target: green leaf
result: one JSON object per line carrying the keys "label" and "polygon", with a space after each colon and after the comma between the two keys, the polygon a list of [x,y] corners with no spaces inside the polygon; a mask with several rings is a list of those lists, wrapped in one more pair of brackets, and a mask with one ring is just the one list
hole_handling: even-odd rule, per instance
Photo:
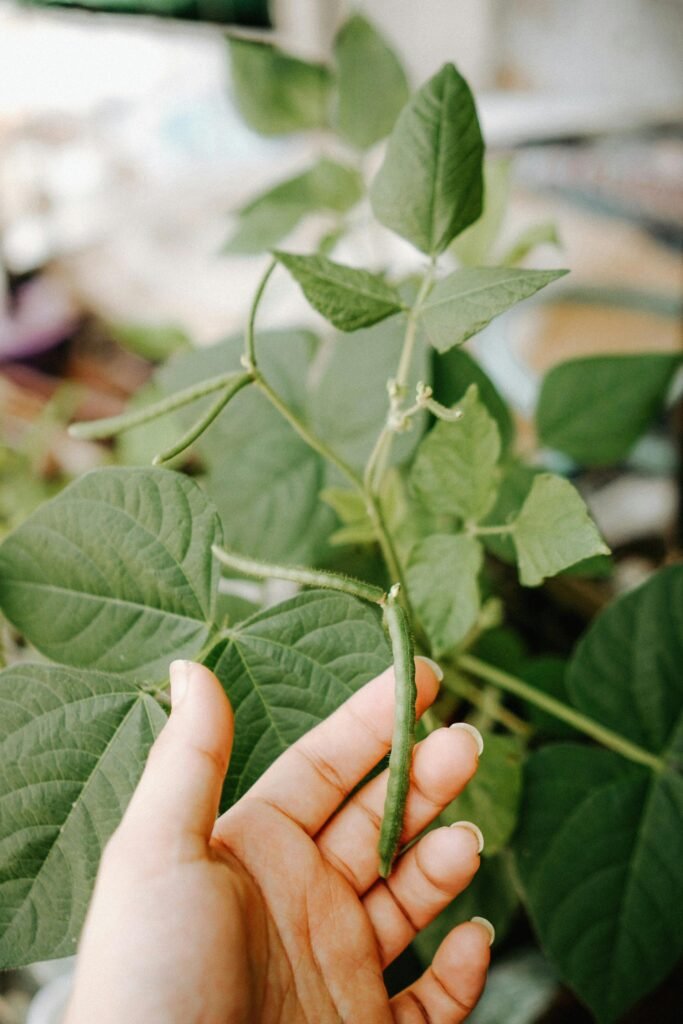
{"label": "green leaf", "polygon": [[487,977],[486,987],[481,999],[468,1019],[468,1024],[537,1024],[554,1001],[558,990],[558,980],[555,973],[536,949],[517,951],[501,960],[496,960]]}
{"label": "green leaf", "polygon": [[480,520],[493,504],[497,488],[497,465],[500,453],[500,436],[495,422],[479,398],[477,386],[472,384],[457,407],[463,411],[462,419],[456,422],[439,421],[421,442],[411,474],[413,488],[422,501],[435,512],[460,516],[468,520]]}
{"label": "green leaf", "polygon": [[250,201],[240,211],[236,230],[224,248],[225,252],[242,254],[261,253],[277,244],[306,216],[321,211],[344,213],[361,199],[363,192],[362,180],[357,171],[323,157],[318,163],[306,171],[278,184]]}
{"label": "green leaf", "polygon": [[120,677],[54,666],[21,664],[0,673],[0,801],[2,805],[0,836],[0,969],[74,953],[104,845],[118,823],[138,781],[151,744],[166,720],[156,701]]}
{"label": "green leaf", "polygon": [[[115,449],[118,463],[129,466],[150,466],[155,455],[167,447],[171,437],[182,435],[183,427],[177,413],[172,413],[142,424],[132,429],[124,431],[115,437]],[[163,399],[166,395],[153,378],[135,392],[126,406],[126,412],[131,412],[145,408]]]}
{"label": "green leaf", "polygon": [[407,580],[413,606],[430,640],[434,656],[438,658],[455,648],[476,622],[480,607],[479,576],[483,562],[483,551],[478,541],[463,534],[454,535],[434,534],[416,545],[412,550],[407,570]]}
{"label": "green leaf", "polygon": [[462,820],[475,822],[481,829],[485,839],[484,856],[490,856],[499,853],[507,844],[516,826],[522,789],[522,763],[523,745],[519,737],[486,733],[484,740],[484,751],[476,774],[459,797],[448,808],[443,816],[447,824]]}
{"label": "green leaf", "polygon": [[0,606],[5,615],[40,652],[60,663],[131,675],[164,678],[171,657],[192,657],[207,639],[214,612],[218,571],[211,554],[211,545],[221,541],[220,524],[215,510],[192,480],[167,470],[108,468],[87,473],[38,510],[0,545]]}
{"label": "green leaf", "polygon": [[319,128],[327,126],[332,82],[329,70],[322,65],[311,63],[286,55],[271,45],[232,38],[229,42],[230,62],[234,98],[239,112],[250,127],[264,135],[276,135]]}
{"label": "green leaf", "polygon": [[510,267],[519,264],[539,245],[552,245],[559,248],[561,243],[556,224],[552,222],[542,222],[530,226],[522,232],[500,260],[501,265]]}
{"label": "green leaf", "polygon": [[[567,669],[567,660],[556,656],[539,656],[524,660],[514,672],[536,689],[545,693],[566,704],[571,704],[566,683]],[[576,739],[578,734],[574,728],[532,704],[525,702],[525,712],[531,724],[545,736],[560,739]]]}
{"label": "green leaf", "polygon": [[[196,446],[206,467],[205,488],[219,510],[226,547],[268,560],[300,564],[315,564],[321,546],[335,523],[332,512],[318,497],[326,482],[327,469],[321,457],[303,441],[257,389],[246,389],[239,394]],[[257,337],[259,361],[266,378],[298,414],[306,416],[307,393],[306,381],[316,338],[307,331],[267,331]],[[217,373],[239,367],[243,339],[238,337],[173,361],[159,375],[160,384],[169,393]],[[197,405],[189,413],[194,418],[197,414]]]}
{"label": "green leaf", "polygon": [[235,712],[235,738],[230,768],[223,794],[223,806],[228,806],[238,799],[288,746],[334,710],[357,689],[391,664],[391,656],[376,609],[352,597],[329,591],[308,591],[261,613],[231,631],[230,639],[216,648],[208,661],[226,690]]}
{"label": "green leaf", "polygon": [[441,353],[466,340],[484,328],[491,320],[568,272],[563,270],[546,271],[499,268],[463,268],[452,273],[437,283],[421,307],[420,320],[430,343]]}
{"label": "green leaf", "polygon": [[681,354],[644,354],[640,355],[595,356],[571,360],[557,365],[544,378],[536,415],[540,439],[546,445],[564,452],[578,463],[591,466],[613,464],[623,459],[662,409],[675,372],[683,363]]}
{"label": "green leaf", "polygon": [[473,98],[468,85],[451,64],[447,64],[420,89],[400,114],[390,138],[385,159],[371,187],[371,203],[375,215],[382,224],[404,237],[422,251],[434,256],[444,251],[453,239],[480,216],[482,209],[483,180],[482,175],[483,143]]}
{"label": "green leaf", "polygon": [[368,514],[364,500],[358,492],[339,487],[328,487],[320,493],[320,498],[334,510],[344,526],[333,533],[330,538],[330,543],[334,545],[365,544],[372,544],[377,540],[376,530]]}
{"label": "green leaf", "polygon": [[380,277],[367,271],[349,267],[336,263],[321,255],[304,256],[275,251],[274,255],[298,282],[310,304],[336,327],[343,331],[351,331],[370,326],[402,310],[403,304],[396,290]]}
{"label": "green leaf", "polygon": [[185,331],[177,326],[169,325],[157,325],[133,323],[110,323],[107,326],[111,335],[121,346],[145,359],[155,362],[163,361],[176,351],[190,347],[190,341]]}
{"label": "green leaf", "polygon": [[683,900],[683,779],[679,771],[683,752],[683,567],[675,565],[656,574],[645,585],[617,600],[595,620],[579,645],[569,668],[567,686],[574,704],[581,711],[664,759],[669,766],[658,774],[608,751],[570,744],[546,748],[532,756],[527,765],[522,815],[517,838],[518,867],[532,918],[546,952],[603,1024],[609,1024],[664,978],[683,952],[680,911]]}
{"label": "green leaf", "polygon": [[549,577],[585,558],[598,554],[610,554],[609,549],[602,540],[578,492],[568,481],[549,473],[542,473],[535,477],[529,493],[513,526],[513,535],[518,561],[520,580],[525,586],[536,586]]}
{"label": "green leaf", "polygon": [[210,4],[204,0],[28,0],[39,6],[54,6],[89,10],[95,12],[109,12],[117,14],[136,14],[141,15],[205,21],[214,24],[237,24],[261,28],[269,28],[272,24],[270,17],[267,0],[214,0]]}
{"label": "green leaf", "polygon": [[434,397],[443,404],[450,407],[462,396],[471,384],[477,384],[480,399],[497,423],[503,451],[508,449],[514,438],[515,428],[510,410],[490,378],[466,350],[461,348],[453,348],[442,354],[432,350],[433,366],[433,381]]}
{"label": "green leaf", "polygon": [[452,242],[451,250],[463,266],[484,266],[491,262],[490,254],[503,222],[508,204],[512,163],[510,158],[488,159],[484,161],[484,192],[483,213],[479,219]]}
{"label": "green leaf", "polygon": [[495,926],[497,942],[504,939],[519,904],[519,898],[516,893],[511,869],[508,859],[505,855],[483,859],[474,879],[460,895],[452,902],[425,928],[419,932],[413,942],[413,946],[424,965],[430,965],[439,946],[453,928],[475,916],[484,916]]}
{"label": "green leaf", "polygon": [[409,89],[405,73],[397,56],[374,26],[360,15],[354,15],[343,24],[335,40],[334,51],[337,67],[337,85],[338,95],[335,121],[340,135],[352,145],[362,150],[367,149],[390,133],[402,108],[409,99]]}

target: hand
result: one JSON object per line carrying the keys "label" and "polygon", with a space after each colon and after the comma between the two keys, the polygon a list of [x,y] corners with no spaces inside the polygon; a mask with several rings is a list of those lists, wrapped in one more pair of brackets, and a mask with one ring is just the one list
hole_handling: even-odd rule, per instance
{"label": "hand", "polygon": [[[464,1020],[482,992],[489,959],[490,933],[484,924],[474,921],[455,928],[442,943],[432,964],[417,982],[389,1001],[381,972],[446,904],[469,884],[480,863],[476,832],[465,826],[435,828],[399,858],[388,881],[379,880],[376,846],[386,786],[386,771],[346,798],[390,747],[393,713],[393,675],[391,669],[366,685],[333,714],[287,750],[235,806],[215,820],[233,736],[233,713],[219,682],[204,666],[178,661],[172,667],[172,715],[150,753],[145,771],[120,825],[105,850],[81,943],[67,1024],[335,1024],[455,1024]],[[477,739],[464,728],[441,728],[416,745],[403,841],[412,840],[461,790],[477,769]],[[435,699],[438,682],[427,662],[417,659],[418,715]]]}

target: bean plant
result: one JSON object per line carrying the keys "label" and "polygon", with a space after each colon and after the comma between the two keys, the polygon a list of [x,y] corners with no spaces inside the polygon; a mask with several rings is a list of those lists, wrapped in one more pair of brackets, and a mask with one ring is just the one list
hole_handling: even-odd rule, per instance
{"label": "bean plant", "polygon": [[[513,416],[491,380],[464,344],[503,312],[559,279],[566,271],[516,266],[548,229],[528,231],[506,254],[495,256],[502,164],[487,163],[474,98],[457,68],[447,63],[411,97],[397,56],[368,22],[356,15],[340,29],[330,67],[301,61],[262,43],[230,44],[236,100],[249,125],[266,134],[312,131],[327,149],[312,166],[251,200],[240,210],[227,249],[244,253],[271,251],[241,334],[206,350],[177,353],[158,369],[153,383],[124,415],[72,428],[81,438],[121,437],[120,452],[136,461],[157,447],[153,465],[115,466],[88,473],[41,506],[0,544],[0,609],[37,655],[0,673],[1,833],[0,840],[0,966],[8,967],[73,953],[104,844],[117,825],[167,713],[167,665],[172,658],[197,658],[215,670],[236,711],[235,745],[222,806],[235,802],[288,745],[393,661],[396,681],[396,720],[378,858],[381,874],[388,875],[400,842],[413,739],[458,717],[478,724],[485,744],[478,777],[440,820],[473,819],[486,837],[480,876],[421,939],[423,953],[437,934],[473,913],[486,913],[503,940],[522,902],[546,958],[601,1022],[613,1022],[669,972],[683,948],[680,928],[683,789],[683,567],[673,564],[610,605],[589,626],[569,659],[529,658],[508,648],[495,566],[515,566],[521,588],[534,588],[558,574],[609,572],[609,552],[575,485],[545,467],[543,453],[555,449],[574,467],[618,463],[662,407],[680,357],[651,353],[572,360],[550,371],[543,383],[534,423],[543,448],[529,463],[517,451]],[[413,270],[407,276],[332,259],[341,238],[352,237],[368,208],[377,225],[413,246]],[[322,318],[321,337],[307,328],[258,330],[259,307],[274,275],[288,276]],[[437,658],[445,672],[441,697],[416,728],[413,652]],[[287,601],[261,608],[235,597],[236,583],[252,577],[284,579],[298,586]],[[322,213],[319,245],[313,253],[292,252],[285,239],[305,219]],[[366,189],[367,153],[389,135],[380,165]]]}

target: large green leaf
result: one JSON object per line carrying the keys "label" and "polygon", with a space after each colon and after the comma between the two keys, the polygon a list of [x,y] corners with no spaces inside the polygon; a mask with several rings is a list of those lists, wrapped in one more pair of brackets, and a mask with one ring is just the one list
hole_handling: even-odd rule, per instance
{"label": "large green leaf", "polygon": [[536,1024],[544,1018],[545,1013],[551,1006],[557,994],[559,984],[555,973],[547,962],[536,949],[521,950],[517,949],[512,954],[496,960],[488,974],[483,996],[468,1019],[468,1024]]}
{"label": "large green leaf", "polygon": [[399,116],[389,141],[385,159],[372,185],[371,202],[375,215],[387,227],[404,237],[425,253],[436,255],[445,250],[453,239],[480,216],[482,209],[483,180],[482,175],[483,143],[473,98],[468,85],[452,65],[447,64],[419,90]]}
{"label": "large green leaf", "polygon": [[370,326],[404,309],[399,293],[380,277],[367,271],[342,265],[319,255],[298,255],[276,251],[275,255],[279,261],[292,275],[301,287],[309,303],[338,329],[347,332]]}
{"label": "large green leaf", "polygon": [[337,67],[337,106],[335,119],[338,131],[348,142],[360,149],[367,149],[389,134],[400,111],[409,98],[408,83],[399,59],[373,25],[360,15],[354,15],[343,24],[335,40],[334,51]]}
{"label": "large green leaf", "polygon": [[464,397],[457,407],[464,413],[461,420],[454,422],[439,421],[420,444],[411,475],[412,486],[418,495],[434,512],[461,516],[466,519],[479,520],[486,514],[495,498],[497,487],[497,465],[500,454],[500,437],[496,423],[479,399],[476,385],[470,385]]}
{"label": "large green leaf", "polygon": [[224,788],[223,803],[226,807],[239,798],[289,745],[330,713],[364,683],[385,669],[392,659],[376,609],[356,599],[330,591],[308,591],[253,617],[231,631],[229,640],[220,644],[209,657],[209,664],[218,675],[232,703],[235,715],[235,738],[228,777]]}
{"label": "large green leaf", "polygon": [[480,827],[485,839],[484,854],[488,856],[499,853],[507,844],[516,826],[522,789],[522,762],[523,744],[517,736],[486,733],[484,741],[484,751],[476,774],[461,795],[452,803],[444,814],[444,819],[448,824],[461,820],[472,821]]}
{"label": "large green leaf", "polygon": [[604,1024],[617,1020],[630,1005],[661,981],[683,953],[680,908],[683,903],[683,780],[681,773],[683,751],[683,566],[664,569],[642,587],[618,600],[598,617],[579,645],[569,669],[568,691],[579,710],[663,759],[667,767],[657,772],[627,760],[610,751],[569,744],[548,747],[532,756],[528,763],[520,827],[516,840],[519,870],[531,914],[544,948],[564,976]]}
{"label": "large green leaf", "polygon": [[[218,509],[222,521],[226,545],[244,553],[274,561],[307,564],[315,561],[320,548],[335,523],[333,513],[317,496],[325,484],[326,468],[322,458],[299,437],[262,394],[252,388],[240,393],[196,446],[206,466],[204,485]],[[306,381],[316,338],[307,331],[266,331],[257,338],[260,365],[266,378],[298,414],[306,418]],[[242,339],[233,338],[221,344],[171,361],[158,378],[168,393],[231,368],[239,369]],[[188,415],[193,418],[198,414],[195,406]]]}
{"label": "large green leaf", "polygon": [[535,586],[564,569],[590,556],[610,553],[589,515],[583,500],[569,481],[549,473],[542,473],[535,476],[529,493],[512,527],[521,583],[527,586]]}
{"label": "large green leaf", "polygon": [[240,209],[236,230],[224,248],[224,252],[245,254],[261,253],[277,244],[307,215],[321,211],[345,212],[359,201],[363,194],[362,179],[356,170],[323,157],[311,168],[274,186],[250,201]]}
{"label": "large green leaf", "polygon": [[307,62],[287,55],[271,45],[232,38],[229,42],[230,61],[234,98],[240,113],[250,127],[265,135],[275,135],[324,127],[328,121],[332,80],[328,69],[321,65]]}
{"label": "large green leaf", "polygon": [[607,465],[623,459],[663,407],[674,373],[683,363],[681,354],[643,354],[637,355],[595,356],[571,360],[555,366],[544,378],[536,414],[539,436],[544,445],[561,450],[583,465]]}
{"label": "large green leaf", "polygon": [[150,746],[166,718],[156,701],[120,677],[54,666],[22,664],[0,673],[0,806],[0,968],[7,968],[45,959],[73,954],[105,843],[119,821],[137,783]]}
{"label": "large green leaf", "polygon": [[484,185],[483,212],[480,218],[455,239],[450,249],[463,266],[484,266],[491,263],[490,254],[498,235],[504,219],[508,203],[512,161],[508,158],[484,160]]}
{"label": "large green leaf", "polygon": [[522,300],[529,297],[568,272],[563,270],[542,271],[507,268],[467,268],[457,270],[437,283],[421,307],[420,319],[430,343],[441,353],[463,342],[484,328],[491,320]]}
{"label": "large green leaf", "polygon": [[58,662],[137,676],[164,677],[170,657],[192,657],[207,639],[214,612],[217,572],[210,545],[221,541],[220,524],[215,510],[194,482],[168,470],[109,468],[88,473],[40,508],[0,545],[0,606],[5,615],[39,651]]}
{"label": "large green leaf", "polygon": [[514,424],[510,410],[490,378],[470,354],[464,348],[453,348],[442,354],[432,350],[433,380],[434,397],[443,404],[449,407],[456,403],[472,383],[477,385],[480,399],[497,423],[503,450],[507,450],[514,437]]}
{"label": "large green leaf", "polygon": [[95,12],[104,12],[120,14],[134,14],[157,17],[164,17],[205,21],[215,24],[228,24],[233,23],[256,27],[271,27],[268,0],[194,0],[26,0],[40,6],[52,6],[84,9]]}
{"label": "large green leaf", "polygon": [[483,551],[478,541],[464,534],[434,534],[420,542],[413,548],[407,570],[407,579],[413,607],[430,640],[434,656],[439,657],[454,649],[476,622],[480,606],[479,574],[483,564]]}

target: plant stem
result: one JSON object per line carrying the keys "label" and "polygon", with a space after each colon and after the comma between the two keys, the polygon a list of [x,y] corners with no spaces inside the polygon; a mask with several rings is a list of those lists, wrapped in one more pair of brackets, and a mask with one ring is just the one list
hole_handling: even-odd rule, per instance
{"label": "plant stem", "polygon": [[245,373],[237,376],[219,397],[178,440],[174,445],[158,454],[153,459],[153,464],[158,465],[171,460],[185,450],[199,437],[204,433],[232,398],[244,387],[254,381],[254,373]]}
{"label": "plant stem", "polygon": [[513,524],[482,526],[475,524],[468,524],[466,531],[470,536],[489,535],[496,535],[509,534],[513,533],[515,528]]}
{"label": "plant stem", "polygon": [[492,707],[486,695],[475,685],[465,678],[456,669],[455,673],[451,671],[445,673],[444,682],[444,687],[454,694],[465,699],[480,711],[486,714],[494,721],[498,722],[514,734],[527,737],[531,734],[532,730],[531,726],[504,706]]}
{"label": "plant stem", "polygon": [[245,368],[250,371],[255,369],[257,364],[255,346],[255,322],[258,309],[264,292],[270,278],[277,265],[277,259],[272,259],[262,277],[258,285],[253,297],[246,328],[245,337],[245,356],[244,360]]}
{"label": "plant stem", "polygon": [[261,562],[214,545],[212,550],[216,558],[223,564],[234,570],[260,578],[273,578],[287,580],[303,586],[319,587],[340,591],[373,603],[382,604],[386,596],[382,589],[358,580],[338,574],[319,570]]}
{"label": "plant stem", "polygon": [[199,399],[228,387],[234,380],[243,376],[239,371],[219,375],[191,386],[145,408],[115,416],[92,421],[86,421],[72,424],[69,428],[69,434],[80,439],[95,440],[113,436],[170,413]]}
{"label": "plant stem", "polygon": [[459,667],[484,680],[533,704],[624,757],[659,772],[665,769],[665,762],[660,758],[565,704],[539,690],[522,680],[488,664],[471,655],[461,655],[458,660]]}

